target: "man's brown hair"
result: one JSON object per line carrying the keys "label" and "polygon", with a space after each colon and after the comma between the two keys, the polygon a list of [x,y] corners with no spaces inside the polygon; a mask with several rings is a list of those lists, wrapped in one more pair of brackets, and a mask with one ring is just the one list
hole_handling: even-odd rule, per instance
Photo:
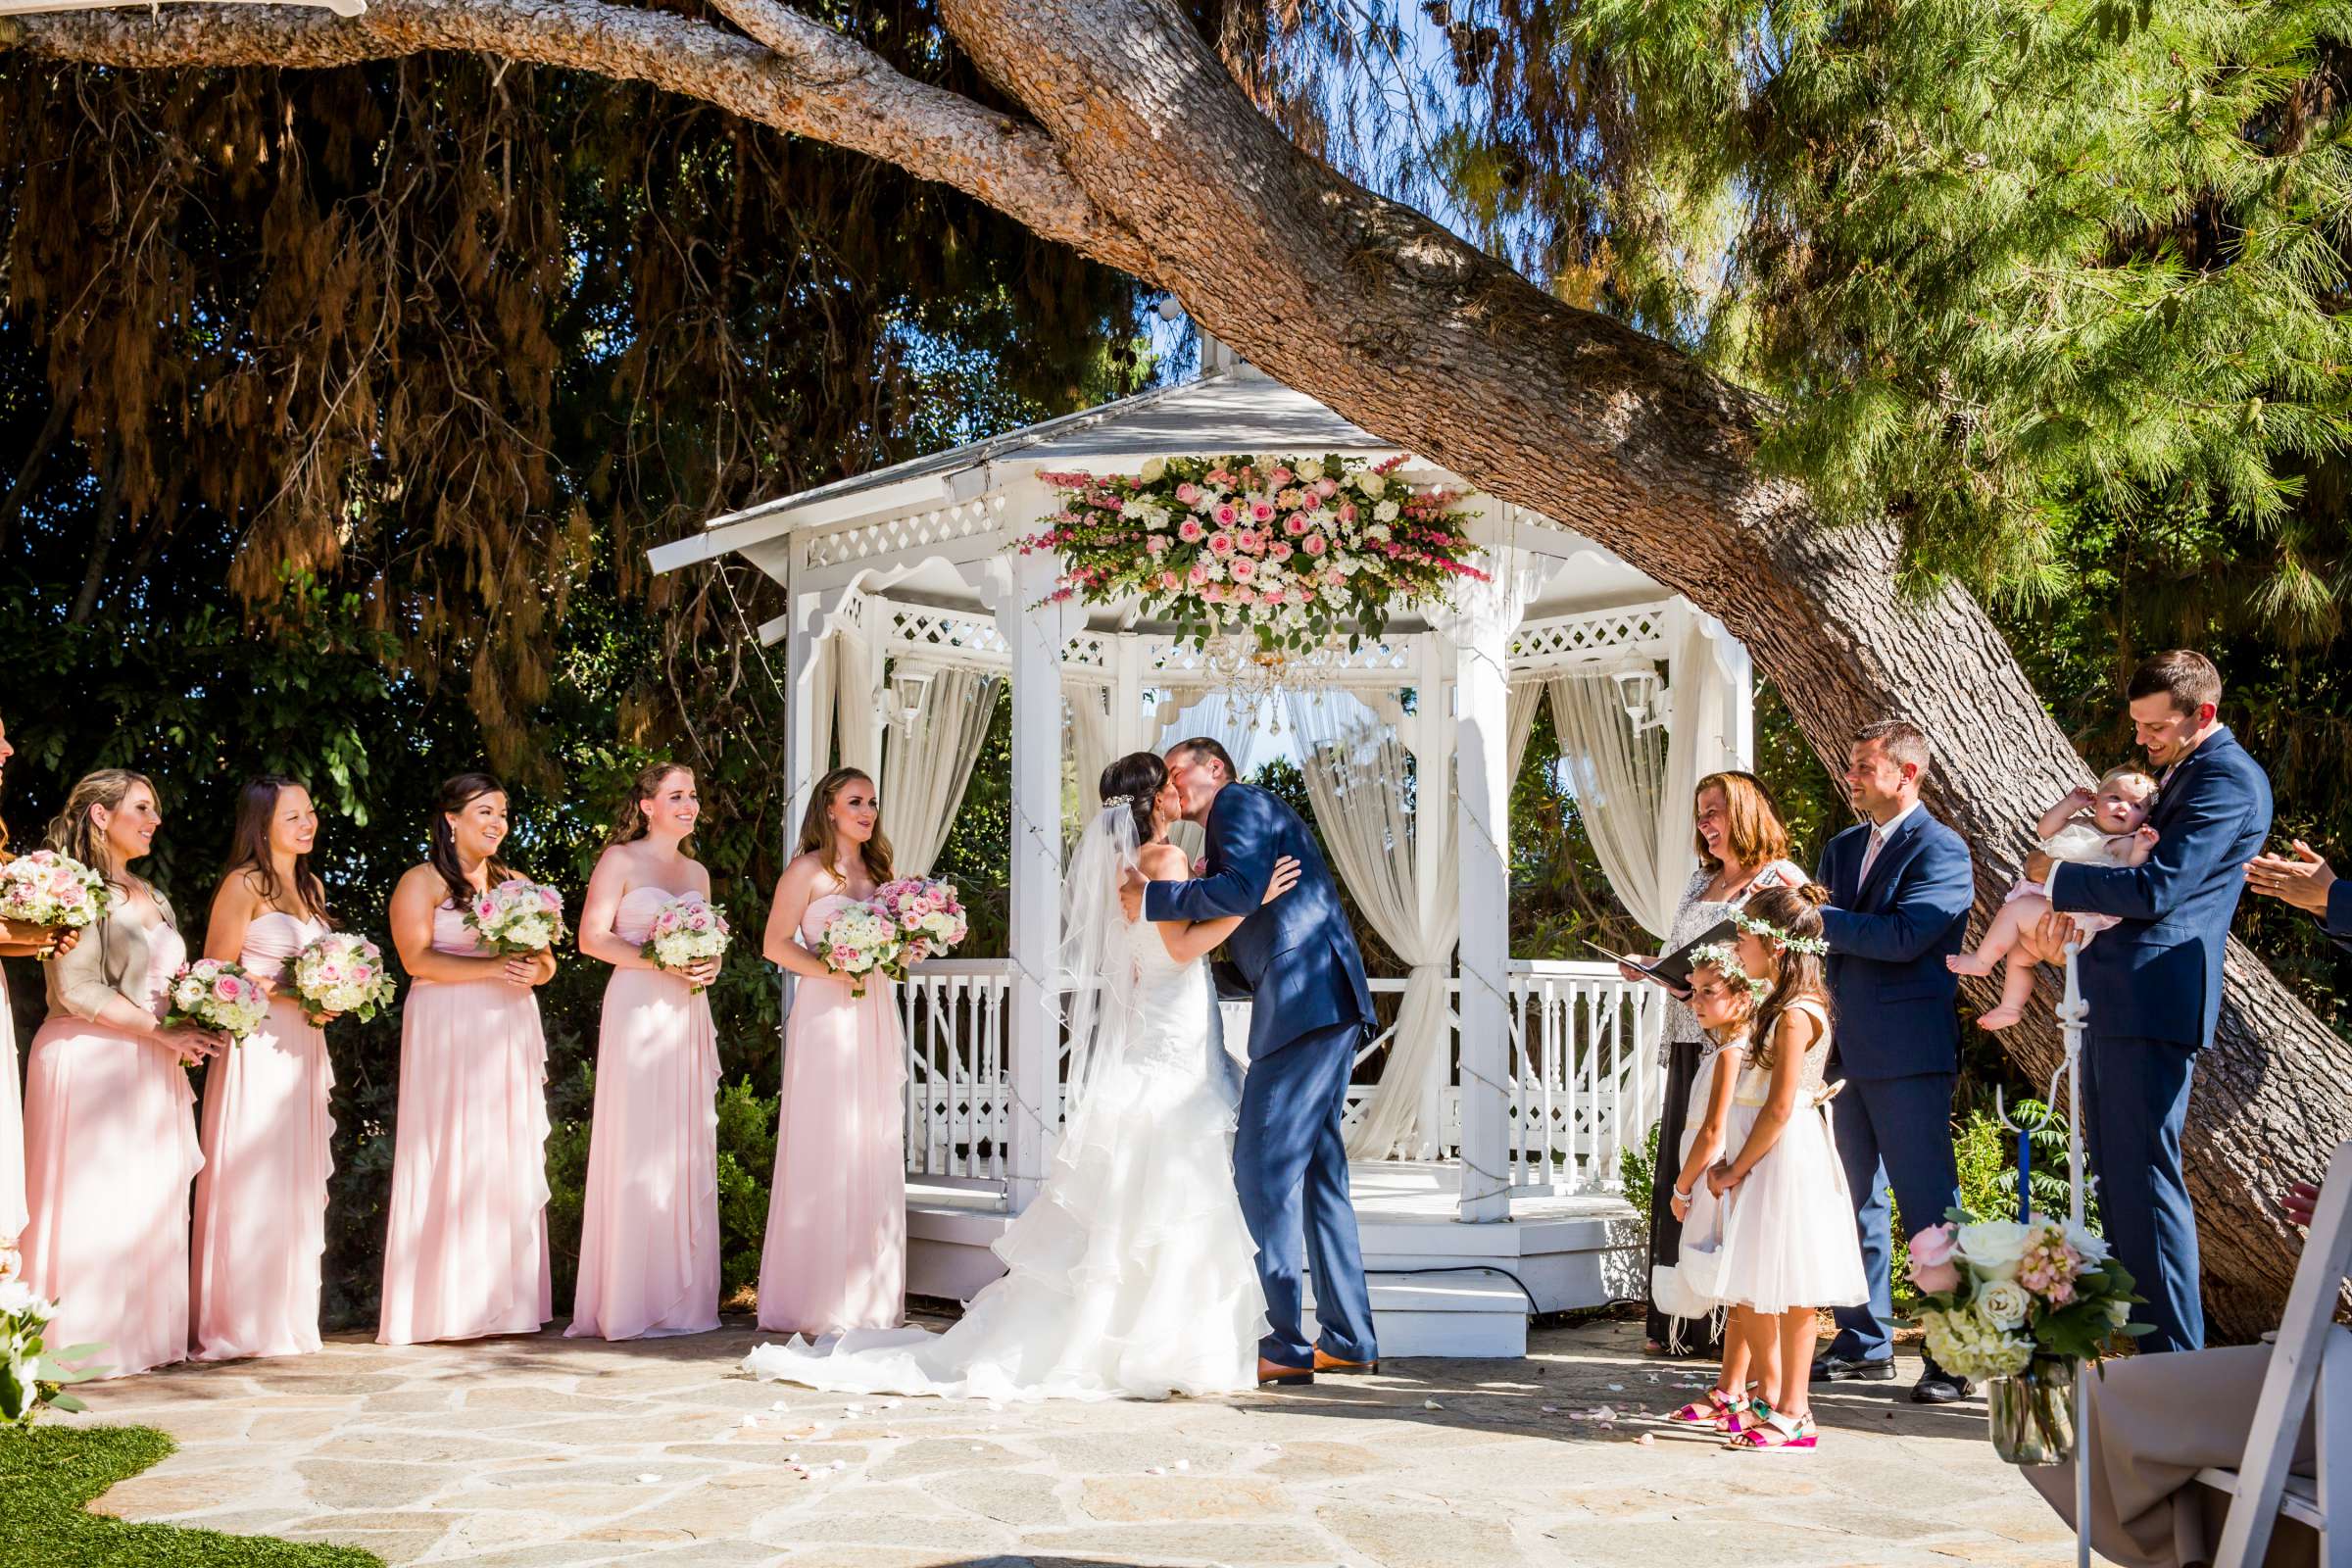
{"label": "man's brown hair", "polygon": [[1218,740],[1207,737],[1196,737],[1182,742],[1170,749],[1170,754],[1185,754],[1215,760],[1223,766],[1228,781],[1238,781],[1239,773],[1231,756]]}
{"label": "man's brown hair", "polygon": [[2224,689],[2217,667],[2203,655],[2192,650],[2170,650],[2153,655],[2139,664],[2127,685],[2127,701],[2162,694],[2169,698],[2178,713],[2193,713],[2205,703],[2219,707]]}
{"label": "man's brown hair", "polygon": [[1881,744],[1886,756],[1897,763],[1915,765],[1923,781],[1932,761],[1932,747],[1925,733],[1915,724],[1899,718],[1887,718],[1865,724],[1853,733],[1853,745]]}

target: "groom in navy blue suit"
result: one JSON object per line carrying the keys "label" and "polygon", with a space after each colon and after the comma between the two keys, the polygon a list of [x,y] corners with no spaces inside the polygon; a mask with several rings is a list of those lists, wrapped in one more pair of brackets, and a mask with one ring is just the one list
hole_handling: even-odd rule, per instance
{"label": "groom in navy blue suit", "polygon": [[[2213,1038],[2223,996],[2223,966],[2228,931],[2246,882],[2246,864],[2259,854],[2270,828],[2274,804],[2266,773],[2217,718],[2223,686],[2217,668],[2198,652],[2178,650],[2152,656],[2132,676],[2126,695],[2137,741],[2160,773],[2158,797],[2147,820],[2160,836],[2146,861],[2132,868],[2057,862],[2038,849],[2026,860],[2026,880],[2043,883],[2054,911],[2113,915],[2121,920],[2082,947],[2077,967],[2088,1012],[2082,1068],[2083,1103],[2103,1232],[2146,1301],[2132,1316],[2155,1330],[2136,1342],[2140,1351],[2202,1348],[2204,1334],[2195,1220],[2182,1168],[2181,1140],[2196,1054]],[[2054,915],[2044,921],[2034,946],[2048,958],[2069,923]]]}
{"label": "groom in navy blue suit", "polygon": [[[1234,1156],[1236,1183],[1266,1298],[1270,1333],[1260,1341],[1260,1382],[1310,1383],[1315,1372],[1376,1371],[1377,1351],[1341,1124],[1355,1055],[1373,1023],[1372,1001],[1359,951],[1313,834],[1294,810],[1264,789],[1236,782],[1233,760],[1215,740],[1195,738],[1169,750],[1165,761],[1184,798],[1187,817],[1206,827],[1206,857],[1199,879],[1129,887],[1122,900],[1154,922],[1245,916],[1227,944],[1253,1006]],[[1261,898],[1278,858],[1297,858],[1301,878],[1289,894],[1266,905]],[[1302,1329],[1301,1262],[1312,1271],[1320,1343],[1309,1343]]]}
{"label": "groom in navy blue suit", "polygon": [[[1811,1370],[1813,1381],[1885,1380],[1892,1376],[1889,1188],[1906,1237],[1942,1221],[1959,1197],[1951,1113],[1958,1065],[1957,980],[1943,961],[1961,946],[1974,895],[1972,856],[1961,836],[1929,813],[1919,797],[1933,756],[1925,734],[1906,720],[1882,720],[1855,733],[1844,777],[1849,800],[1863,819],[1825,846],[1815,876],[1831,895],[1822,912],[1835,1019],[1835,1073],[1847,1082],[1832,1112],[1836,1141],[1856,1211],[1870,1300],[1835,1311],[1838,1333]],[[1944,1403],[1966,1396],[1968,1385],[1930,1360],[1911,1396],[1918,1403]]]}

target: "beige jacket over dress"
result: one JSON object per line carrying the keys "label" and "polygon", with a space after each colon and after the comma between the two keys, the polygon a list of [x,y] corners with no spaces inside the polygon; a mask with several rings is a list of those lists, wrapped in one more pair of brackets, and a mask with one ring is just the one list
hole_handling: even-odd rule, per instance
{"label": "beige jacket over dress", "polygon": [[[152,956],[149,928],[120,898],[98,925],[84,930],[74,947],[43,963],[48,1015],[96,1020],[109,998],[118,996],[140,1007],[153,1007],[156,998],[148,993]],[[171,929],[176,917],[161,891],[150,888],[150,895]]]}
{"label": "beige jacket over dress", "polygon": [[[2133,1356],[2109,1362],[2089,1379],[2093,1455],[2090,1481],[2091,1544],[2101,1556],[2126,1568],[2201,1568],[2214,1560],[2229,1498],[2193,1479],[2205,1467],[2234,1468],[2240,1463],[2269,1361],[2270,1345]],[[2306,1527],[2281,1515],[2264,1560],[2266,1568],[2298,1568],[2318,1562],[2318,1537]],[[2027,1468],[2023,1474],[2070,1523],[2075,1501],[2074,1464]],[[2309,1478],[2315,1463],[2314,1433],[2306,1414],[2291,1469]]]}

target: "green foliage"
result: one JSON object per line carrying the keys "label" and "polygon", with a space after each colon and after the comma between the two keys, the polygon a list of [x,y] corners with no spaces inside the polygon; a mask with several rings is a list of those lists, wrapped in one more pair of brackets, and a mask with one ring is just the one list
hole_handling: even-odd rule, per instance
{"label": "green foliage", "polygon": [[1654,1177],[1658,1156],[1662,1123],[1653,1122],[1639,1149],[1631,1147],[1621,1149],[1619,1156],[1619,1175],[1623,1184],[1625,1200],[1645,1223],[1649,1212],[1654,1190]]}
{"label": "green foliage", "polygon": [[132,1524],[86,1511],[85,1505],[117,1482],[150,1468],[174,1450],[172,1439],[153,1429],[116,1426],[50,1427],[0,1434],[0,1560],[25,1565],[72,1564],[75,1568],[382,1568],[376,1555],[357,1548],[239,1536],[161,1524]]}

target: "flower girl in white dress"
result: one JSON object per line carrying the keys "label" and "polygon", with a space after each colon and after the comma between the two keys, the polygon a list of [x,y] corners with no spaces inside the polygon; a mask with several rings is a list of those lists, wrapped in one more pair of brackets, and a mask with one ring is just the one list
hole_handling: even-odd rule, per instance
{"label": "flower girl in white dress", "polygon": [[1708,1190],[1727,1200],[1716,1297],[1727,1305],[1745,1308],[1750,1351],[1763,1391],[1754,1421],[1729,1439],[1731,1446],[1749,1449],[1810,1449],[1818,1444],[1808,1394],[1819,1308],[1861,1303],[1868,1298],[1853,1208],[1833,1138],[1824,1074],[1832,1041],[1820,906],[1827,890],[1809,883],[1800,889],[1771,889],[1753,896],[1739,915],[1738,956],[1744,970],[1772,984],[1751,1028],[1757,1046],[1733,1090],[1733,1126],[1746,1118],[1745,1136],[1726,1136],[1734,1155],[1707,1173]]}
{"label": "flower girl in white dress", "polygon": [[[1211,1027],[1214,996],[1202,959],[1241,920],[1153,923],[1124,920],[1116,894],[1125,867],[1171,879],[1187,875],[1185,856],[1165,838],[1184,807],[1160,758],[1142,752],[1114,760],[1100,780],[1104,806],[1073,854],[1064,891],[1063,945],[1055,983],[1067,1001],[1069,1112],[1043,1191],[993,1246],[1007,1271],[969,1302],[960,1321],[937,1337],[917,1328],[857,1331],[819,1341],[758,1346],[744,1363],[754,1376],[832,1391],[1000,1399],[1144,1397],[1244,1392],[1257,1387],[1256,1343],[1265,1326],[1263,1294],[1229,1160],[1237,1099],[1234,1072]],[[1287,857],[1276,863],[1264,903],[1295,886],[1299,866]]]}

